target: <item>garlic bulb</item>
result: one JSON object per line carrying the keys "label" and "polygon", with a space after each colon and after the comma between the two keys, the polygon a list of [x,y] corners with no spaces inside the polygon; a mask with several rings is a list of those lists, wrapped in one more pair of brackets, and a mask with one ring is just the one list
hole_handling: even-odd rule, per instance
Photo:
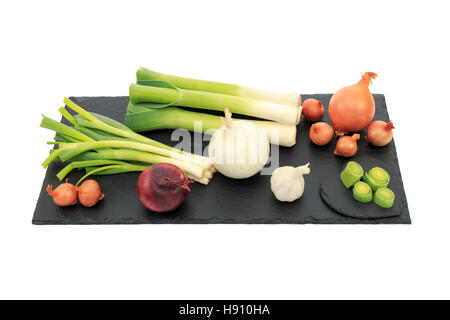
{"label": "garlic bulb", "polygon": [[304,181],[303,175],[310,173],[309,163],[305,164],[305,165],[297,167],[286,166],[278,168],[273,172],[271,179],[271,188],[276,198],[280,201],[287,202],[291,202],[298,199],[303,195],[305,182]]}
{"label": "garlic bulb", "polygon": [[267,134],[253,123],[241,121],[232,121],[231,114],[228,109],[225,109],[225,118],[222,118],[224,125],[215,131],[209,145],[209,155],[218,171],[228,177],[236,179],[242,179],[250,177],[256,174],[264,167],[268,160],[270,151],[270,146]]}

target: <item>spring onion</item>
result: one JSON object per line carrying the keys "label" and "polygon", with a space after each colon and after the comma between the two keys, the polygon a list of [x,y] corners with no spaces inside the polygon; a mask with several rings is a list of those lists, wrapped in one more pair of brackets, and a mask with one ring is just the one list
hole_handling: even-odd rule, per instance
{"label": "spring onion", "polygon": [[44,116],[40,126],[56,132],[54,144],[58,145],[57,149],[52,150],[42,166],[46,167],[53,161],[73,161],[58,174],[58,178],[62,180],[70,171],[76,168],[85,168],[88,174],[82,179],[91,174],[109,174],[134,171],[142,171],[152,163],[169,163],[178,166],[194,179],[203,183],[208,183],[215,171],[212,167],[212,161],[207,157],[194,155],[168,146],[136,133],[121,123],[109,118],[86,111],[67,98],[65,100],[66,105],[78,114],[73,116],[62,109],[58,110],[74,126],[72,127],[45,117]]}
{"label": "spring onion", "polygon": [[362,181],[359,181],[354,184],[353,189],[353,197],[358,201],[363,203],[367,203],[372,201],[372,190],[368,184]]}
{"label": "spring onion", "polygon": [[[183,128],[192,132],[199,132],[212,134],[224,124],[220,116],[190,111],[175,107],[170,107],[154,109],[145,107],[144,104],[135,104],[129,103],[128,110],[125,119],[125,124],[131,129],[136,132],[143,132],[162,129],[172,129]],[[288,147],[295,145],[297,131],[296,126],[291,126],[272,121],[244,120],[235,119],[234,121],[241,121],[250,122],[254,124],[265,131],[271,143],[277,144]]]}
{"label": "spring onion", "polygon": [[144,106],[151,108],[161,108],[173,105],[219,111],[223,112],[226,107],[233,113],[246,115],[269,120],[275,121],[289,125],[296,125],[300,117],[300,109],[281,104],[237,96],[201,91],[188,90],[178,88],[168,83],[163,83],[160,81],[146,81],[145,85],[139,84],[131,84],[129,90],[130,103],[148,103]]}
{"label": "spring onion", "polygon": [[353,161],[349,161],[346,166],[344,170],[341,172],[340,177],[342,182],[346,188],[350,188],[352,186],[358,181],[360,180],[364,173],[363,169],[357,162]]}
{"label": "spring onion", "polygon": [[386,187],[379,187],[375,193],[374,198],[374,202],[379,206],[383,208],[390,208],[394,205],[395,196],[394,192],[390,189]]}
{"label": "spring onion", "polygon": [[140,68],[137,72],[137,76],[138,84],[140,81],[157,80],[168,81],[179,88],[191,90],[211,92],[236,96],[271,102],[279,104],[289,105],[295,107],[299,107],[301,103],[301,96],[296,93],[281,93],[256,89],[232,84],[201,80],[182,77],[160,73],[144,68]]}
{"label": "spring onion", "polygon": [[387,171],[380,167],[374,167],[367,173],[363,176],[363,180],[370,185],[370,186],[375,192],[378,188],[383,187],[387,187],[390,181],[390,177]]}

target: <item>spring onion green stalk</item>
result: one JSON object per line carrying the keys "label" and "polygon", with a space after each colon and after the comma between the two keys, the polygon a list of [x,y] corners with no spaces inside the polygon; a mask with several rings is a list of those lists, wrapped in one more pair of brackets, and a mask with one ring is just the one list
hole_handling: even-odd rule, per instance
{"label": "spring onion green stalk", "polygon": [[289,125],[296,125],[300,117],[300,113],[298,108],[293,108],[289,106],[275,103],[236,96],[200,91],[181,89],[168,85],[153,82],[149,82],[148,85],[131,84],[129,90],[130,102],[134,104],[137,103],[147,103],[145,106],[152,108],[160,108],[173,105],[211,110],[222,111],[227,108],[233,113],[246,115],[279,122]]}
{"label": "spring onion green stalk", "polygon": [[66,97],[64,101],[67,106],[87,120],[79,124],[80,118],[75,118],[76,124],[87,128],[100,130],[110,134],[135,141],[139,141],[143,143],[163,149],[169,150],[174,157],[178,159],[183,158],[184,161],[193,161],[207,169],[212,166],[212,161],[207,157],[199,156],[184,152],[175,148],[170,147],[161,143],[136,133],[119,122],[109,118],[102,116],[98,118],[93,114],[86,111]]}
{"label": "spring onion green stalk", "polygon": [[374,167],[367,173],[363,176],[363,180],[370,185],[370,186],[375,192],[378,188],[383,187],[387,187],[390,181],[390,177],[387,171],[382,168],[378,167]]}
{"label": "spring onion green stalk", "polygon": [[[103,175],[118,174],[137,171],[142,171],[146,169],[150,164],[139,164],[133,163],[133,164],[121,161],[125,164],[121,165],[112,165],[101,167],[98,171],[99,167],[85,167],[86,172],[95,175]],[[207,185],[212,177],[216,170],[214,169],[204,173],[206,174],[203,178],[199,178],[188,173],[187,175],[189,179],[193,179],[198,182],[202,184]],[[86,152],[74,158],[83,159],[98,159],[103,157],[108,158],[108,156],[99,152]],[[165,161],[161,161],[161,163],[170,163],[171,158]],[[104,149],[100,150],[104,152]],[[159,162],[153,162],[154,164]],[[59,180],[61,180],[65,177],[63,177]]]}
{"label": "spring onion green stalk", "polygon": [[352,186],[357,182],[360,180],[364,173],[363,169],[357,162],[353,161],[349,161],[346,166],[344,170],[340,173],[340,178],[342,182],[346,188],[350,188]]}
{"label": "spring onion green stalk", "polygon": [[[61,181],[74,169],[79,168],[104,166],[107,165],[117,165],[126,168],[130,169],[131,172],[133,168],[134,169],[141,169],[142,166],[132,164],[122,161],[111,160],[95,160],[79,161],[75,161],[70,163],[65,167],[57,174],[57,178]],[[140,170],[135,170],[138,171]]]}
{"label": "spring onion green stalk", "polygon": [[[106,148],[104,149],[100,149],[93,151],[84,152],[72,158],[71,160],[78,163],[89,163],[86,161],[98,161],[102,163],[101,161],[107,161],[106,164],[115,164],[118,162],[131,161],[135,164],[141,166],[142,169],[146,169],[149,165],[159,163],[169,163],[180,167],[180,162],[173,159],[158,155],[141,151],[128,149],[114,149]],[[187,173],[190,178],[207,185],[209,181],[217,170],[213,167],[209,170],[205,171],[204,176],[201,178],[191,174]],[[120,168],[109,169],[94,174],[115,174],[134,171],[138,167],[132,167],[127,165]],[[61,182],[65,177],[73,168],[68,165],[66,168],[62,169],[60,173],[57,175]],[[52,154],[57,150],[52,150]],[[62,161],[59,157],[58,160]]]}
{"label": "spring onion green stalk", "polygon": [[144,151],[150,154],[162,155],[168,158],[172,158],[172,162],[173,160],[179,168],[190,173],[195,176],[202,178],[205,172],[204,168],[187,161],[183,156],[177,153],[173,153],[168,150],[146,144],[129,141],[113,140],[107,140],[103,141],[99,141],[75,143],[71,143],[62,145],[45,160],[42,165],[46,168],[52,161],[59,157],[63,161],[67,161],[80,154],[86,151],[107,148],[124,148],[134,150]]}
{"label": "spring onion green stalk", "polygon": [[190,90],[211,92],[230,95],[271,102],[279,104],[288,105],[295,107],[299,107],[301,104],[301,96],[297,93],[283,93],[261,90],[232,84],[201,80],[182,77],[160,73],[144,68],[140,68],[137,72],[137,77],[138,83],[142,81],[155,80],[167,81],[180,88]]}
{"label": "spring onion green stalk", "polygon": [[[136,171],[144,171],[149,165],[159,163],[170,163],[178,166],[179,162],[169,158],[136,150],[124,149],[101,149],[94,151],[87,151],[72,158],[73,163],[81,164],[84,163],[88,164],[93,167],[86,166],[86,171],[88,172],[94,168],[95,163],[103,164],[102,160],[106,164],[124,164],[124,160],[129,161],[133,161],[133,163],[127,163],[127,165],[123,165],[119,168],[109,168],[99,172],[94,173],[100,175],[115,174]],[[205,172],[204,178],[200,178],[189,174],[190,178],[207,185],[216,170],[213,168]],[[75,167],[68,166],[58,173],[58,178],[62,181],[69,172]]]}
{"label": "spring onion green stalk", "polygon": [[388,188],[384,187],[379,187],[375,193],[374,198],[374,202],[379,206],[383,208],[390,208],[393,206],[395,199],[395,195],[393,191]]}
{"label": "spring onion green stalk", "polygon": [[368,184],[362,181],[359,181],[354,184],[353,191],[353,197],[358,201],[363,203],[367,203],[372,201],[372,190]]}
{"label": "spring onion green stalk", "polygon": [[[134,104],[130,103],[128,106],[128,111],[125,118],[125,125],[136,132],[143,132],[162,129],[175,129],[182,128],[192,132],[199,132],[212,134],[224,124],[220,116],[190,111],[175,107],[168,107],[156,109],[147,108],[139,104]],[[250,122],[254,124],[265,131],[271,143],[275,143],[283,146],[290,147],[295,145],[297,131],[296,126],[290,126],[276,122],[270,121],[248,120],[243,120],[235,119],[235,121],[241,121]]]}
{"label": "spring onion green stalk", "polygon": [[49,129],[54,131],[64,136],[73,138],[74,139],[85,142],[94,141],[93,139],[80,132],[74,128],[68,126],[62,123],[56,121],[47,117],[43,116],[40,126],[43,128]]}

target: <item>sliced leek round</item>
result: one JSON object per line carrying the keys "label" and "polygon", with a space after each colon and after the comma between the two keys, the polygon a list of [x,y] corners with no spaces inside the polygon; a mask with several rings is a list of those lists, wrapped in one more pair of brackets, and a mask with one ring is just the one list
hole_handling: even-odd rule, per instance
{"label": "sliced leek round", "polygon": [[395,196],[394,192],[390,189],[385,187],[379,187],[375,193],[374,198],[374,202],[379,206],[383,208],[390,208],[394,205]]}
{"label": "sliced leek round", "polygon": [[390,177],[387,171],[380,167],[373,167],[369,172],[364,174],[363,180],[368,184],[369,184],[373,191],[375,191],[379,188],[383,187],[387,187],[390,181]]}
{"label": "sliced leek round", "polygon": [[340,177],[342,182],[346,188],[350,188],[352,186],[358,181],[360,180],[364,173],[363,169],[357,162],[353,161],[349,161],[346,166],[344,170],[341,172]]}
{"label": "sliced leek round", "polygon": [[359,181],[354,184],[353,191],[353,197],[358,201],[363,203],[367,203],[372,201],[372,190],[370,186],[366,183],[362,181]]}

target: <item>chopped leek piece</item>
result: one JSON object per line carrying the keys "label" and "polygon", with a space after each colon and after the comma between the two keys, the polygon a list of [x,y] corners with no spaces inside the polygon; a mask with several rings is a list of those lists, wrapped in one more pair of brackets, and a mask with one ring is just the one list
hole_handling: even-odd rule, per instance
{"label": "chopped leek piece", "polygon": [[145,103],[148,108],[162,108],[175,105],[180,106],[219,111],[223,112],[226,107],[233,113],[246,115],[279,122],[289,125],[296,125],[300,117],[300,109],[292,107],[288,105],[278,104],[271,102],[242,97],[202,91],[187,90],[174,87],[167,83],[166,85],[159,82],[149,81],[147,85],[131,84],[129,90],[130,103]]}
{"label": "chopped leek piece", "polygon": [[373,167],[369,172],[364,174],[363,180],[367,183],[369,184],[373,191],[376,191],[378,188],[383,187],[387,187],[390,181],[390,177],[387,171],[382,168],[378,167]]}
{"label": "chopped leek piece", "polygon": [[372,201],[372,190],[368,184],[362,181],[359,181],[354,184],[353,191],[353,197],[358,201],[363,203],[367,203]]}
{"label": "chopped leek piece", "polygon": [[383,208],[390,208],[394,205],[395,196],[394,192],[390,189],[386,187],[379,187],[375,193],[374,198],[374,202],[379,206]]}
{"label": "chopped leek piece", "polygon": [[341,172],[340,177],[342,182],[346,188],[350,188],[352,186],[358,181],[360,180],[364,173],[363,169],[357,162],[353,161],[349,161],[346,166],[344,170]]}
{"label": "chopped leek piece", "polygon": [[[153,109],[145,107],[145,103],[141,104],[135,104],[129,103],[128,110],[125,119],[125,123],[127,127],[136,132],[142,132],[163,129],[175,129],[182,128],[192,132],[199,132],[212,134],[224,124],[220,116],[190,111],[175,107],[170,107]],[[237,121],[242,121],[251,122],[266,132],[271,143],[283,146],[290,147],[295,144],[297,131],[296,126],[291,126],[271,121],[245,120],[234,119]]]}
{"label": "chopped leek piece", "polygon": [[180,88],[191,90],[211,92],[230,95],[237,96],[259,100],[267,101],[275,103],[289,105],[295,107],[299,107],[301,104],[301,96],[297,93],[282,93],[256,89],[232,84],[186,78],[157,72],[144,68],[140,68],[137,72],[137,77],[138,83],[142,81],[154,80],[167,81]]}

